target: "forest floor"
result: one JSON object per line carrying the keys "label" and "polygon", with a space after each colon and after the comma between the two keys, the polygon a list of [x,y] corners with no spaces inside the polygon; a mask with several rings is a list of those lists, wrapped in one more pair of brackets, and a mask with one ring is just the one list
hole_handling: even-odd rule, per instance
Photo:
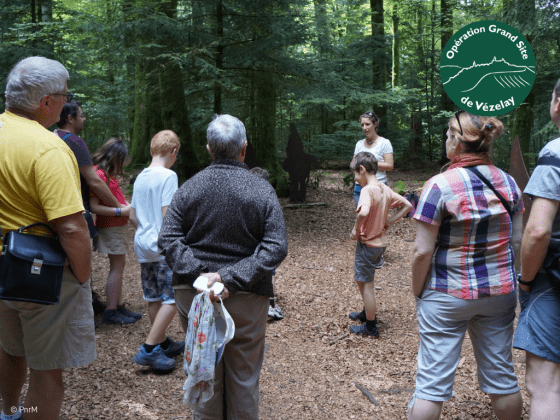
{"label": "forest floor", "polygon": [[[284,312],[285,319],[268,323],[266,338],[267,349],[261,374],[260,391],[260,418],[265,419],[405,419],[406,406],[414,390],[418,344],[415,304],[410,285],[410,265],[415,229],[411,219],[402,219],[388,231],[390,244],[385,254],[385,265],[377,271],[375,279],[380,339],[350,335],[347,327],[357,323],[348,318],[349,312],[361,310],[362,304],[353,276],[355,243],[349,239],[355,216],[351,190],[341,181],[348,171],[325,170],[320,172],[318,188],[308,190],[307,203],[322,202],[327,206],[292,209],[284,207],[290,253],[276,271],[275,286],[278,304]],[[144,315],[137,323],[128,326],[100,325],[96,332],[98,358],[90,365],[65,371],[64,376],[66,391],[60,419],[191,419],[191,409],[182,403],[184,376],[181,357],[177,356],[177,367],[170,374],[159,374],[132,362],[132,358],[146,337],[150,326],[140,284],[140,269],[133,253],[127,259],[123,290],[128,308]],[[444,404],[442,419],[494,419],[489,398],[479,390],[473,351],[467,334],[454,385],[455,398]],[[424,182],[437,171],[420,170],[404,172],[395,170],[390,175],[389,186],[393,187],[398,179],[404,181],[407,189],[419,193]],[[108,270],[107,258],[94,253],[93,288],[104,298],[104,285]],[[525,369],[523,352],[514,349],[514,363],[527,409],[527,396],[524,385]],[[178,317],[169,329],[169,336],[175,340],[185,339]],[[376,403],[371,403],[356,385],[368,390]],[[133,228],[129,224],[129,233],[132,244]],[[289,204],[288,199],[280,199],[282,206]]]}

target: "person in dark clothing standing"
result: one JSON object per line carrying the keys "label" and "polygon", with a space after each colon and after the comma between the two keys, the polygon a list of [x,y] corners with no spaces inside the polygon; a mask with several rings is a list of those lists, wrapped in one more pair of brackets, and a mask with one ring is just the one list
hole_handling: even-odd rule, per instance
{"label": "person in dark clothing standing", "polygon": [[[172,284],[175,290],[175,300],[184,330],[188,329],[188,314],[197,290],[192,288],[193,282],[202,274],[209,279],[209,287],[215,282],[222,282],[225,287],[221,294],[226,308],[235,322],[235,336],[228,344],[215,372],[214,393],[212,398],[196,408],[193,417],[197,419],[223,419],[224,407],[228,417],[258,420],[259,379],[264,353],[264,342],[269,300],[273,292],[272,272],[287,255],[286,230],[282,210],[274,190],[267,181],[250,173],[244,162],[247,145],[245,127],[238,119],[229,115],[217,115],[207,128],[207,148],[213,160],[211,165],[184,183],[175,194],[163,221],[158,243],[173,274]],[[211,299],[216,300],[217,296],[210,292]]]}
{"label": "person in dark clothing standing", "polygon": [[96,236],[96,234],[90,214],[91,209],[89,201],[89,191],[90,189],[104,202],[112,207],[121,208],[121,215],[128,217],[130,210],[130,206],[125,206],[121,205],[111,192],[107,184],[100,179],[97,175],[94,168],[89,150],[84,140],[78,135],[83,129],[86,118],[81,107],[81,102],[72,100],[64,105],[57,126],[59,127],[55,132],[70,148],[75,156],[79,166],[82,198],[86,211],[85,215],[90,232],[90,237]]}

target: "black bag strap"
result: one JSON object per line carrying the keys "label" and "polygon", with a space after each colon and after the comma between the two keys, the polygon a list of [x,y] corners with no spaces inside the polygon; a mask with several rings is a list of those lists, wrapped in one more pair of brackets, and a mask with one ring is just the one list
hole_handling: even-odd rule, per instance
{"label": "black bag strap", "polygon": [[17,231],[19,233],[23,233],[23,231],[27,230],[33,227],[39,226],[44,228],[48,230],[55,239],[59,239],[57,234],[52,228],[52,227],[47,224],[40,222],[36,222],[24,227],[19,228]]}
{"label": "black bag strap", "polygon": [[551,166],[560,167],[560,159],[552,156],[545,156],[540,158],[539,158],[537,162],[537,165],[546,165]]}
{"label": "black bag strap", "polygon": [[504,207],[508,213],[510,217],[510,219],[513,219],[513,212],[510,205],[509,204],[504,198],[492,185],[488,179],[484,177],[476,167],[463,167],[466,169],[470,171],[476,175],[478,177],[492,190],[501,202]]}

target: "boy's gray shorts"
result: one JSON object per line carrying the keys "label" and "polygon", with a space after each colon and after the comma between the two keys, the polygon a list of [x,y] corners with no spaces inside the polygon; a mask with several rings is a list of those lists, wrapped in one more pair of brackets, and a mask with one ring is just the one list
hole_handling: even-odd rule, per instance
{"label": "boy's gray shorts", "polygon": [[354,279],[360,282],[373,282],[375,273],[375,267],[379,262],[387,247],[379,248],[372,248],[358,241],[356,247],[355,256]]}

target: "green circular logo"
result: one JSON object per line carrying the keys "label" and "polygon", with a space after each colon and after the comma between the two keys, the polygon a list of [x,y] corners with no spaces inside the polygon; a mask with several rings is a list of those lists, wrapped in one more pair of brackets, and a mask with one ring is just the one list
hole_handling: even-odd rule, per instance
{"label": "green circular logo", "polygon": [[440,61],[440,74],[445,91],[457,106],[466,111],[479,116],[494,116],[507,113],[519,106],[529,93],[535,81],[536,63],[533,51],[525,37],[514,28],[501,22],[486,20],[470,24],[457,31],[446,45]]}

